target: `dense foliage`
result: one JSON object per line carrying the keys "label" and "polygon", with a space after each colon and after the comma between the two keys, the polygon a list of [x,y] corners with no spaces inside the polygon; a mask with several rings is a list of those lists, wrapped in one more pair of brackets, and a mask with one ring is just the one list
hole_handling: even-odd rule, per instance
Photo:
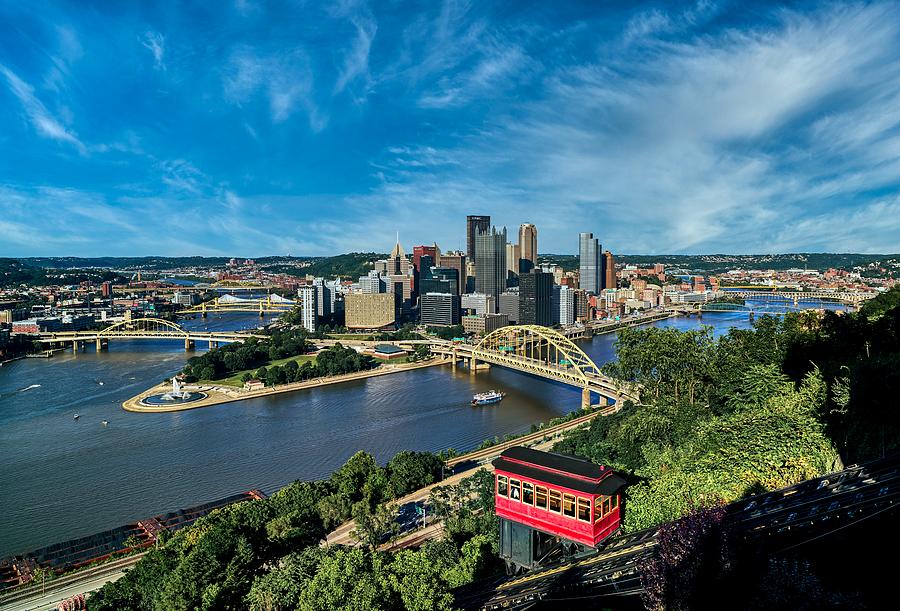
{"label": "dense foliage", "polygon": [[246,373],[242,376],[242,381],[246,382],[254,377],[265,382],[269,386],[304,381],[317,378],[351,373],[368,370],[377,366],[377,362],[371,356],[359,353],[351,348],[344,347],[339,343],[316,354],[315,362],[305,361],[301,366],[295,361],[289,361],[285,364],[259,368],[254,374]]}
{"label": "dense foliage", "polygon": [[726,513],[723,507],[713,507],[694,511],[680,519],[663,525],[659,528],[657,553],[639,564],[641,583],[644,589],[642,598],[647,609],[656,610],[684,611],[718,607],[722,601],[731,599],[723,588],[728,585],[734,563],[729,543],[729,534],[725,524]]}
{"label": "dense foliage", "polygon": [[217,380],[235,372],[256,368],[271,361],[303,354],[308,350],[305,330],[274,330],[267,339],[251,338],[243,342],[237,342],[220,347],[189,359],[182,372],[190,380]]}
{"label": "dense foliage", "polygon": [[442,608],[449,606],[448,584],[425,592],[421,586],[435,579],[441,563],[421,561],[428,554],[449,564],[460,563],[460,572],[468,574],[476,572],[489,548],[477,543],[464,550],[442,550],[438,543],[431,549],[390,555],[371,551],[373,540],[366,549],[322,549],[317,546],[327,531],[354,515],[365,519],[380,503],[439,480],[442,461],[430,453],[400,452],[383,468],[369,455],[359,451],[327,481],[292,483],[266,500],[242,502],[213,512],[165,541],[146,555],[124,578],[106,585],[91,601],[91,609],[143,610],[234,609],[274,609],[287,608],[330,609],[343,605],[384,610],[407,604],[409,608],[432,608],[430,600]]}
{"label": "dense foliage", "polygon": [[454,325],[452,326],[428,326],[426,329],[427,332],[434,335],[440,339],[446,340],[450,340],[457,337],[465,337],[465,331],[463,325]]}

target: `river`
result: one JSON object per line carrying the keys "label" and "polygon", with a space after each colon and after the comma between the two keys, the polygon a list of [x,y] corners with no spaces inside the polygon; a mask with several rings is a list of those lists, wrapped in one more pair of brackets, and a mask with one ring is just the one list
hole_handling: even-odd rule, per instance
{"label": "river", "polygon": [[[180,370],[187,356],[180,341],[114,341],[107,352],[60,353],[49,359],[22,359],[0,369],[0,558],[254,488],[270,493],[293,480],[326,477],[358,449],[373,453],[382,464],[400,450],[471,450],[487,438],[527,432],[532,424],[565,414],[580,407],[580,390],[497,367],[472,377],[464,370],[453,373],[449,367],[438,367],[183,412],[156,414],[129,413],[120,408],[123,401]],[[733,326],[749,327],[748,315],[719,313],[698,318],[676,318],[655,324],[685,329],[711,324],[718,335]],[[184,325],[229,330],[260,325],[256,315],[231,315],[186,321]],[[580,343],[598,365],[614,358],[612,333]],[[498,406],[475,409],[468,404],[473,394],[495,388],[509,393]]]}

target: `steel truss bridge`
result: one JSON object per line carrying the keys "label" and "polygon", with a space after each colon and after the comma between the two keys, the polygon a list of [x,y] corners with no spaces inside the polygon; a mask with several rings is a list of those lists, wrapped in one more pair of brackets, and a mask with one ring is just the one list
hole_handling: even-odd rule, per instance
{"label": "steel truss bridge", "polygon": [[[738,538],[776,553],[823,537],[880,514],[887,520],[894,520],[900,504],[900,454],[809,480],[779,490],[744,499],[726,506],[726,524]],[[654,554],[658,543],[658,529],[651,529],[610,538],[604,548],[580,559],[563,560],[520,576],[486,580],[463,588],[456,593],[456,605],[465,609],[503,610],[530,608],[545,600],[549,607],[556,601],[577,598],[619,600],[623,597],[638,596],[642,591],[638,563]]]}
{"label": "steel truss bridge", "polygon": [[600,405],[605,405],[610,398],[618,404],[625,400],[638,401],[638,389],[633,385],[606,377],[586,353],[570,339],[557,331],[546,327],[534,325],[517,325],[503,327],[488,334],[476,345],[454,344],[448,342],[430,343],[432,353],[451,358],[454,368],[459,360],[467,363],[471,373],[476,374],[480,363],[501,366],[571,385],[582,389],[582,404],[585,408],[591,405],[591,392],[600,396]]}
{"label": "steel truss bridge", "polygon": [[88,342],[94,341],[98,350],[106,349],[109,341],[118,339],[143,340],[176,339],[184,341],[185,349],[191,350],[197,341],[208,341],[211,349],[221,343],[226,343],[245,340],[252,337],[265,339],[264,335],[242,332],[211,332],[187,330],[174,322],[155,318],[141,318],[116,323],[99,331],[50,332],[41,334],[39,341],[50,345],[71,343],[76,352]]}
{"label": "steel truss bridge", "polygon": [[820,291],[782,291],[746,290],[732,291],[724,287],[726,294],[741,297],[745,299],[768,300],[780,300],[791,301],[796,305],[803,300],[810,300],[837,301],[854,306],[858,306],[866,300],[873,298],[876,294],[847,291],[838,292]]}
{"label": "steel truss bridge", "polygon": [[219,297],[213,299],[185,309],[178,312],[179,315],[200,314],[204,317],[209,313],[252,312],[263,316],[267,314],[279,314],[289,312],[300,303],[285,299],[275,299],[270,295],[265,297],[252,299]]}

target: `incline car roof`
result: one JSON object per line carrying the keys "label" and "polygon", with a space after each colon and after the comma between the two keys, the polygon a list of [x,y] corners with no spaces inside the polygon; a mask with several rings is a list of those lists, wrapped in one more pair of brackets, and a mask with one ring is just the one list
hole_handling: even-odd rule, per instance
{"label": "incline car roof", "polygon": [[625,485],[625,481],[611,470],[582,459],[557,453],[544,452],[519,446],[514,446],[503,451],[500,456],[492,462],[495,469],[504,471],[532,479],[590,494],[612,495]]}

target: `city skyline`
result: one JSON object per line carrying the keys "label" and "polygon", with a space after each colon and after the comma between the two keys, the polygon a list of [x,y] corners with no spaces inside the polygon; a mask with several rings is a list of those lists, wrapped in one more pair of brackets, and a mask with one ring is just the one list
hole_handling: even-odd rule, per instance
{"label": "city skyline", "polygon": [[573,234],[599,229],[615,251],[660,254],[811,252],[892,252],[900,229],[897,160],[899,115],[881,110],[894,106],[900,82],[894,67],[900,43],[897,3],[737,6],[703,1],[691,5],[661,4],[599,8],[587,3],[550,8],[540,3],[466,7],[453,3],[371,7],[363,2],[291,9],[241,1],[228,6],[129,9],[61,2],[44,4],[39,12],[15,3],[0,7],[0,143],[0,256],[201,255],[322,255],[378,249],[393,231],[464,250],[459,226],[465,214],[489,214],[495,226],[538,225],[542,252],[574,253]]}

